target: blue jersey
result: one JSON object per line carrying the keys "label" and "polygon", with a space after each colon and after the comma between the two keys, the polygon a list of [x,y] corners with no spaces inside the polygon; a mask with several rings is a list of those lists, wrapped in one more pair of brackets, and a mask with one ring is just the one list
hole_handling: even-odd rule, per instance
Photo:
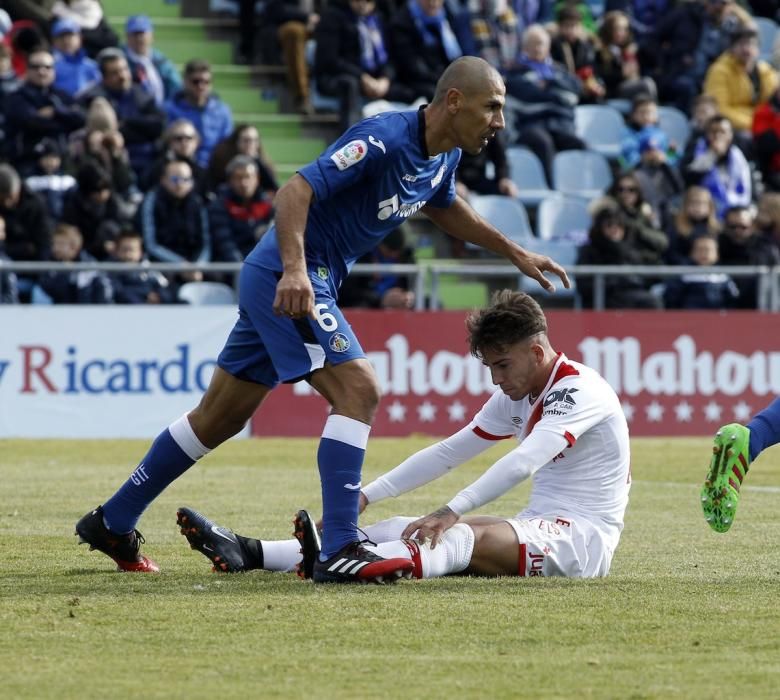
{"label": "blue jersey", "polygon": [[[356,260],[376,247],[389,232],[426,205],[443,208],[450,206],[455,198],[455,171],[462,152],[457,148],[430,158],[425,143],[425,118],[422,110],[386,113],[361,121],[349,129],[316,160],[299,171],[313,189],[313,200],[309,211],[305,234],[305,255],[308,269],[327,283],[334,295]],[[247,258],[247,263],[282,272],[275,226],[271,226]]]}

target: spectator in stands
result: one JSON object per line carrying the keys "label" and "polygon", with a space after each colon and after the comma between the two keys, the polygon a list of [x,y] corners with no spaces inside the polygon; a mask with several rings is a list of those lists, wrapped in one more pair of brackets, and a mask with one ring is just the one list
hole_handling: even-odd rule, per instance
{"label": "spectator in stands", "polygon": [[261,189],[273,196],[279,188],[279,184],[271,164],[264,153],[257,128],[250,124],[238,124],[229,137],[220,142],[214,149],[209,163],[208,176],[210,189],[214,190],[226,180],[226,166],[236,155],[245,155],[250,157],[255,161]]}
{"label": "spectator in stands", "polygon": [[56,0],[51,7],[52,17],[74,21],[80,26],[85,49],[90,57],[95,57],[102,49],[118,46],[118,37],[105,20],[102,7],[98,0]]}
{"label": "spectator in stands", "polygon": [[443,0],[408,0],[393,16],[390,28],[391,57],[397,70],[397,80],[416,97],[422,96],[429,101],[433,98],[436,82],[446,67],[455,59],[464,54],[461,41],[456,34],[457,20]]}
{"label": "spectator in stands", "polygon": [[61,148],[54,139],[44,138],[35,147],[34,151],[37,158],[37,162],[32,174],[25,179],[25,183],[30,190],[39,194],[45,202],[48,216],[55,221],[61,217],[66,194],[77,185],[74,177],[64,171]]}
{"label": "spectator in stands", "polygon": [[[152,260],[166,262],[209,262],[211,258],[211,241],[207,212],[202,199],[195,191],[192,170],[186,161],[173,160],[165,164],[158,187],[148,192],[138,212],[139,229],[142,233],[146,250]],[[200,281],[204,278],[201,270],[180,275],[187,281]]]}
{"label": "spectator in stands", "polygon": [[707,124],[711,118],[718,114],[717,103],[713,97],[709,95],[701,94],[695,97],[691,104],[691,113],[689,121],[691,132],[684,150],[681,160],[682,163],[689,163],[692,159],[697,143],[700,138],[706,137],[706,132]]}
{"label": "spectator in stands", "polygon": [[[19,296],[18,281],[15,273],[3,270],[0,274],[0,304],[19,303]],[[5,249],[6,227],[4,218],[0,215],[0,261],[12,261],[6,254]]]}
{"label": "spectator in stands", "polygon": [[[756,217],[751,207],[743,206],[733,206],[726,210],[723,233],[719,236],[720,264],[725,266],[736,265],[764,265],[771,266],[780,264],[780,249],[777,242],[772,235],[759,229],[756,224]],[[737,277],[736,283],[740,290],[739,307],[754,309],[758,306],[758,285],[756,276]]]}
{"label": "spectator in stands", "polygon": [[170,286],[166,277],[158,272],[144,269],[144,264],[146,260],[143,247],[143,240],[140,234],[132,230],[127,230],[120,233],[117,239],[114,258],[117,262],[132,263],[138,265],[139,269],[134,271],[115,273],[112,277],[112,283],[114,290],[114,302],[120,304],[156,304],[172,302]]}
{"label": "spectator in stands", "polygon": [[[409,280],[406,276],[389,273],[374,273],[369,276],[350,275],[344,282],[339,292],[339,301],[343,306],[382,309],[413,309],[415,304],[415,294],[410,288]],[[382,264],[386,265],[399,264],[415,264],[414,250],[406,243],[402,228],[397,228],[387,235],[376,248],[360,258],[359,263]]]}
{"label": "spectator in stands", "polygon": [[758,106],[755,112],[752,125],[752,133],[754,141],[754,153],[765,184],[769,188],[776,191],[780,191],[780,89],[776,89],[767,102]]}
{"label": "spectator in stands", "polygon": [[0,160],[4,159],[8,153],[8,138],[6,134],[6,106],[8,95],[17,89],[21,83],[11,66],[11,51],[9,46],[0,41]]}
{"label": "spectator in stands", "polygon": [[147,170],[141,180],[141,187],[144,192],[151,190],[159,184],[162,172],[167,163],[176,160],[184,161],[189,164],[194,180],[194,190],[204,198],[207,198],[213,189],[209,183],[208,172],[196,162],[195,157],[200,141],[200,136],[194,126],[189,120],[182,118],[176,120],[169,124],[163,135],[163,148],[160,154]]}
{"label": "spectator in stands", "polygon": [[114,193],[110,174],[94,161],[83,164],[76,175],[77,187],[69,192],[65,199],[61,221],[76,226],[83,236],[83,244],[85,251],[98,260],[104,261],[114,252],[116,239],[120,230],[129,223],[133,211]]}
{"label": "spectator in stands", "polygon": [[708,122],[706,136],[696,143],[691,160],[683,170],[687,185],[698,184],[709,190],[713,197],[719,218],[723,219],[727,209],[731,207],[749,205],[752,199],[752,176],[750,167],[742,151],[734,144],[732,127],[728,119],[722,115],[717,115]]}
{"label": "spectator in stands", "polygon": [[[725,273],[711,272],[707,273],[689,273],[668,280],[664,286],[664,303],[666,308],[691,310],[700,309],[724,309],[736,307],[739,296],[739,290],[733,279]],[[718,238],[708,235],[702,235],[693,240],[690,253],[691,262],[696,265],[708,267],[718,264]]]}
{"label": "spectator in stands", "polygon": [[[113,302],[113,288],[107,274],[96,271],[77,271],[53,269],[46,272],[39,276],[37,285],[54,304],[106,304]],[[95,260],[82,247],[83,240],[80,231],[74,226],[62,223],[57,225],[54,231],[52,241],[51,260],[64,263],[73,262],[90,262]]]}
{"label": "spectator in stands", "polygon": [[692,241],[701,236],[717,237],[720,233],[721,227],[717,217],[714,201],[709,190],[698,186],[691,186],[685,192],[681,205],[666,228],[669,245],[667,250],[666,259],[669,264],[689,264],[690,254]]}
{"label": "spectator in stands", "polygon": [[768,63],[758,59],[759,50],[758,33],[754,27],[746,27],[732,34],[730,47],[711,65],[707,72],[704,85],[704,92],[714,97],[721,114],[728,118],[734,131],[735,141],[748,156],[752,155],[752,133],[753,119],[756,107],[767,102],[778,87],[778,79],[776,73]]}
{"label": "spectator in stands", "polygon": [[[642,159],[640,152],[640,144],[643,142],[647,143],[652,141],[656,148],[666,155],[665,161],[676,162],[677,148],[673,151],[666,134],[659,125],[658,105],[655,99],[647,94],[641,94],[634,98],[622,139],[620,162],[621,166],[626,169],[631,169],[636,167]],[[682,150],[684,144],[677,147]]]}
{"label": "spectator in stands", "polygon": [[48,50],[37,49],[29,55],[24,81],[18,89],[7,97],[6,110],[8,137],[13,143],[11,151],[15,165],[21,171],[29,171],[35,163],[34,147],[43,137],[51,137],[64,146],[67,135],[85,124],[84,111],[71,97],[53,87],[54,77],[54,58]]}
{"label": "spectator in stands", "polygon": [[653,211],[649,203],[644,199],[639,180],[634,172],[627,172],[620,175],[607,192],[607,202],[613,201],[623,216],[626,227],[626,239],[641,256],[642,264],[660,264],[668,245],[668,240],[665,233],[659,229],[659,219],[657,213]]}
{"label": "spectator in stands", "polygon": [[22,20],[14,22],[10,31],[4,39],[4,42],[10,45],[12,57],[12,67],[17,76],[23,77],[27,70],[27,64],[31,53],[40,49],[48,48],[48,40],[40,26],[31,21]]}
{"label": "spectator in stands", "polygon": [[51,30],[52,41],[54,46],[53,54],[55,62],[55,78],[54,87],[74,97],[82,90],[100,79],[100,72],[96,62],[88,57],[82,45],[81,29],[77,23],[69,19],[59,19],[54,24]]}
{"label": "spectator in stands", "polygon": [[[627,223],[620,209],[608,206],[600,209],[596,214],[589,233],[589,242],[578,250],[577,265],[612,265],[617,266],[645,264],[644,254],[627,239]],[[624,275],[605,276],[605,308],[661,308],[660,300],[649,291],[648,284],[644,278],[638,275]],[[593,307],[594,279],[589,276],[577,276],[577,288],[586,307]]]}
{"label": "spectator in stands", "polygon": [[242,262],[265,232],[273,216],[273,197],[261,188],[256,161],[248,155],[236,155],[229,163],[226,169],[228,181],[218,189],[216,197],[209,207],[209,221],[212,240],[212,257],[213,261]]}
{"label": "spectator in stands", "polygon": [[641,190],[642,198],[651,208],[655,225],[659,226],[667,220],[670,205],[676,201],[684,188],[683,179],[678,170],[673,164],[665,147],[667,142],[657,140],[657,135],[653,133],[647,133],[640,139],[639,146],[640,161],[633,171]]}
{"label": "spectator in stands", "polygon": [[569,72],[577,76],[582,84],[581,103],[600,102],[606,97],[606,89],[603,83],[597,78],[595,70],[596,56],[596,49],[594,43],[583,27],[581,10],[575,5],[563,5],[558,14],[558,33],[552,40],[550,54],[553,60],[565,66]]}
{"label": "spectator in stands", "polygon": [[568,73],[563,67],[553,63],[549,55],[551,37],[541,25],[533,25],[524,32],[522,40],[523,51],[515,68],[506,78],[507,102],[505,110],[507,135],[511,144],[517,143],[525,145],[537,155],[543,164],[548,181],[552,183],[552,161],[557,151],[572,149],[584,149],[586,144],[575,134],[574,110],[579,98],[581,83],[577,77]]}
{"label": "spectator in stands", "polygon": [[688,114],[691,101],[700,92],[707,69],[728,47],[730,34],[742,26],[751,25],[752,19],[748,13],[731,0],[693,0],[680,3],[670,12],[666,13],[657,25],[656,40],[660,49],[660,57],[657,74],[662,102],[672,102],[681,110]]}
{"label": "spectator in stands", "polygon": [[628,18],[622,11],[612,11],[605,14],[598,33],[599,43],[595,63],[595,73],[605,87],[607,99],[619,98],[632,99],[641,93],[656,98],[656,86],[651,78],[642,76],[637,55],[638,48],[633,39]]}
{"label": "spectator in stands", "polygon": [[[320,17],[315,8],[320,3],[297,0],[270,0],[265,7],[262,20],[263,28],[260,33],[263,50],[262,62],[276,64],[280,55],[287,70],[287,85],[293,97],[296,111],[309,115],[314,111],[309,99],[310,79],[306,56],[306,44],[313,36]],[[254,12],[254,5],[251,0],[240,0],[242,12],[242,38],[238,56],[242,62],[252,62],[254,51],[254,33],[251,29],[250,14]]]}
{"label": "spectator in stands", "polygon": [[482,58],[502,72],[510,68],[514,65],[519,49],[520,30],[517,17],[511,3],[505,2],[495,2],[491,0],[473,0],[467,3],[470,17],[469,29],[473,40],[474,54]]}
{"label": "spectator in stands", "polygon": [[216,144],[229,135],[233,127],[232,113],[229,106],[222,101],[212,90],[211,68],[209,62],[199,59],[192,59],[184,67],[184,88],[175,94],[165,105],[168,117],[171,122],[183,118],[191,122],[200,135],[200,141],[194,158],[200,167],[206,168],[212,151]]}
{"label": "spectator in stands", "polygon": [[138,190],[136,186],[136,176],[130,164],[128,152],[124,145],[124,138],[118,130],[89,129],[86,133],[84,143],[84,148],[79,158],[74,160],[74,165],[78,171],[85,163],[94,162],[110,174],[113,192],[124,202],[131,204],[138,199]]}
{"label": "spectator in stands", "polygon": [[159,108],[178,91],[182,88],[181,77],[172,62],[161,52],[153,46],[153,24],[147,15],[133,15],[128,18],[125,25],[126,43],[122,48],[127,59],[133,82],[139,85],[154,98],[156,104]]}
{"label": "spectator in stands", "polygon": [[756,226],[780,247],[780,193],[774,192],[765,192],[761,197],[758,203],[758,209],[756,217]]}
{"label": "spectator in stands", "polygon": [[7,255],[17,261],[31,261],[48,259],[51,248],[51,227],[43,200],[23,184],[16,170],[10,164],[0,164],[0,217],[4,218],[6,238],[5,249]]}
{"label": "spectator in stands", "polygon": [[87,106],[97,97],[105,98],[112,106],[117,116],[119,129],[130,158],[130,164],[139,176],[143,173],[154,153],[154,142],[161,136],[165,122],[165,114],[156,105],[154,99],[138,85],[133,84],[128,64],[123,52],[117,48],[110,48],[102,51],[98,56],[98,63],[102,77],[101,81],[84,92],[79,100]]}
{"label": "spectator in stands", "polygon": [[487,146],[481,150],[479,154],[469,154],[464,151],[456,173],[457,180],[456,185],[459,194],[467,200],[472,192],[478,194],[499,194],[518,198],[520,191],[510,177],[509,167],[506,152],[506,137],[503,131],[499,131],[494,138],[489,141]]}
{"label": "spectator in stands", "polygon": [[318,91],[324,95],[338,97],[340,105],[341,130],[345,130],[362,118],[362,105],[364,101],[385,100],[410,104],[417,96],[411,88],[396,81],[388,53],[388,49],[383,25],[377,12],[375,0],[341,0],[328,5],[315,31],[316,49],[314,65],[314,73]]}

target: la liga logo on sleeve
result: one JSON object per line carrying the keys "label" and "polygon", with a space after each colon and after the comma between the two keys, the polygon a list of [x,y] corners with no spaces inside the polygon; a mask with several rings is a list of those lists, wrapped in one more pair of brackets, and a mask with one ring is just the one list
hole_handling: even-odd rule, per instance
{"label": "la liga logo on sleeve", "polygon": [[353,140],[338,150],[333,153],[330,157],[338,169],[342,171],[354,165],[364,158],[367,152],[367,145],[365,141],[361,140]]}

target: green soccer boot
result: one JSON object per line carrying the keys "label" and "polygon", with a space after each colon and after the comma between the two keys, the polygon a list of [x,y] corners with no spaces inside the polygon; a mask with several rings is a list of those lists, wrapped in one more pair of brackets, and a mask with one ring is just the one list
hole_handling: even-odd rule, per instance
{"label": "green soccer boot", "polygon": [[713,452],[708,473],[701,491],[701,502],[704,515],[711,528],[720,533],[728,531],[734,520],[739,499],[741,484],[748,471],[750,462],[749,451],[750,430],[737,422],[722,426],[717,432],[714,439]]}

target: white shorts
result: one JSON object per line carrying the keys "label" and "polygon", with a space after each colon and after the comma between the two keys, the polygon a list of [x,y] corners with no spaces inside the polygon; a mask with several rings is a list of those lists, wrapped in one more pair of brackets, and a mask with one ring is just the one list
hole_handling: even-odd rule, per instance
{"label": "white shorts", "polygon": [[522,577],[531,576],[559,576],[575,578],[586,578],[607,576],[613,552],[609,547],[603,534],[587,520],[549,515],[523,517],[523,513],[507,520],[517,534],[519,546],[518,575]]}

